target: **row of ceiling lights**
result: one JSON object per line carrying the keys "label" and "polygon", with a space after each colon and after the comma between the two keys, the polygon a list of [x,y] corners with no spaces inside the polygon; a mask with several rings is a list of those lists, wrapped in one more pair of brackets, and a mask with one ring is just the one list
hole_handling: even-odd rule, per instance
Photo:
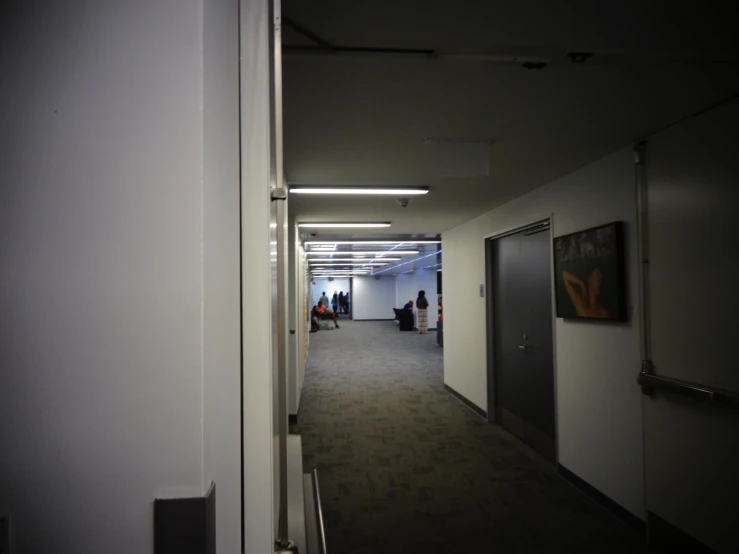
{"label": "row of ceiling lights", "polygon": [[[346,251],[336,252],[337,254],[344,255],[380,255],[388,253],[392,253],[394,255],[409,255],[416,254],[420,251],[416,250],[386,250],[384,251]],[[329,252],[323,251],[308,251],[306,255],[313,256],[326,256],[331,255]]]}
{"label": "row of ceiling lights", "polygon": [[[429,191],[429,187],[362,187],[330,186],[294,186],[290,187],[290,194],[344,195],[379,195],[398,196],[402,197],[409,196],[426,195]],[[391,226],[391,222],[299,222],[298,226],[302,228],[385,228]]]}
{"label": "row of ceiling lights", "polygon": [[[397,250],[396,248],[405,244],[414,245],[415,241],[341,241],[346,245],[357,246],[366,244],[382,242],[385,246],[393,246],[387,250],[359,251],[335,251],[336,243],[329,243],[322,241],[310,241],[306,243],[306,248],[314,249],[306,252],[310,266],[313,271],[330,266],[352,266],[354,270],[367,270],[389,265],[389,262],[395,262],[403,260],[400,256],[418,254],[420,250]],[[429,244],[438,244],[442,241],[418,241],[418,243]],[[331,249],[326,251],[329,244]],[[370,258],[366,256],[376,256]]]}
{"label": "row of ceiling lights", "polygon": [[[441,241],[307,241],[305,245],[309,256],[321,256],[321,258],[313,258],[309,260],[311,271],[314,275],[366,275],[374,268],[389,265],[389,261],[398,261],[402,258],[384,256],[391,252],[394,256],[418,254],[419,250],[395,250],[399,245],[437,244]],[[370,195],[411,196],[426,195],[429,191],[429,187],[353,187],[331,186],[291,186],[290,194],[345,195]],[[391,222],[298,222],[298,228],[385,228],[391,226]],[[377,251],[336,251],[337,245],[381,245],[394,247],[387,250]],[[345,258],[332,258],[335,254],[341,256],[354,256]],[[379,256],[375,258],[361,260],[368,255]],[[351,269],[340,269],[336,267],[348,267]]]}
{"label": "row of ceiling lights", "polygon": [[[399,261],[403,258],[391,258],[381,257],[365,260],[353,258],[330,258],[309,259],[311,273],[318,276],[325,276],[336,275],[345,276],[351,274],[360,275],[367,274],[382,267],[384,268],[375,273],[380,273],[439,254],[441,250],[410,260],[388,267],[390,261]],[[421,269],[436,267],[441,263],[425,266]],[[348,262],[344,261],[340,263],[340,260],[351,260]],[[340,266],[349,269],[339,269]]]}

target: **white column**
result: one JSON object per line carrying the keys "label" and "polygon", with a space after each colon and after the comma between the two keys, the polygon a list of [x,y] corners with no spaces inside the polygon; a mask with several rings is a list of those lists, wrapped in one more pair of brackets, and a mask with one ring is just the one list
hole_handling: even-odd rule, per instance
{"label": "white column", "polygon": [[274,511],[277,499],[273,497],[275,475],[273,475],[273,392],[272,353],[270,239],[270,76],[269,61],[271,24],[267,0],[241,0],[241,166],[242,281],[243,309],[242,328],[243,364],[244,514],[247,554],[263,554],[274,549]]}

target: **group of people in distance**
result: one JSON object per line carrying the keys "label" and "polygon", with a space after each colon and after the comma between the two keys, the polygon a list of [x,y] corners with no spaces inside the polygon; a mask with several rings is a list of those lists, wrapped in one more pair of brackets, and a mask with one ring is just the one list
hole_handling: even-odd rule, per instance
{"label": "group of people in distance", "polygon": [[[349,315],[349,292],[345,296],[342,290],[338,293],[334,292],[331,299],[331,303],[333,310],[336,314],[340,314]],[[326,293],[322,292],[323,296],[321,297],[321,301],[325,300],[328,301],[328,297],[326,297]]]}
{"label": "group of people in distance", "polygon": [[343,290],[339,293],[334,292],[330,303],[334,311],[329,310],[329,299],[324,291],[318,302],[313,308],[311,314],[311,322],[312,320],[311,332],[317,332],[319,329],[319,320],[333,320],[336,329],[340,328],[337,321],[340,309],[344,314],[348,314],[348,299],[349,295],[344,295]]}

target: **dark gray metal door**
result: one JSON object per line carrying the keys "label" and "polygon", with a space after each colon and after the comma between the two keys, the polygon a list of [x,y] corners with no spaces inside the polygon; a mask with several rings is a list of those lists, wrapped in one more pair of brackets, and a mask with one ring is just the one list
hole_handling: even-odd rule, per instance
{"label": "dark gray metal door", "polygon": [[555,460],[555,431],[552,311],[550,264],[551,254],[550,233],[547,229],[527,231],[501,238],[490,242],[493,317],[494,389],[496,420],[532,447],[551,460]]}

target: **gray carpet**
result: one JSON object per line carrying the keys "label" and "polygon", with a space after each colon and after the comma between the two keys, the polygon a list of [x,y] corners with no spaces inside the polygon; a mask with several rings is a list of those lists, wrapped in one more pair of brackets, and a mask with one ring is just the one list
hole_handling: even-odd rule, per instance
{"label": "gray carpet", "polygon": [[329,554],[415,552],[448,554],[467,553],[650,553],[640,536],[558,476],[553,467],[494,423],[487,423],[443,389],[443,350],[435,344],[436,334],[400,333],[392,322],[356,322],[341,320],[341,329],[312,334],[305,382],[296,431],[302,434],[305,472],[318,467]]}

